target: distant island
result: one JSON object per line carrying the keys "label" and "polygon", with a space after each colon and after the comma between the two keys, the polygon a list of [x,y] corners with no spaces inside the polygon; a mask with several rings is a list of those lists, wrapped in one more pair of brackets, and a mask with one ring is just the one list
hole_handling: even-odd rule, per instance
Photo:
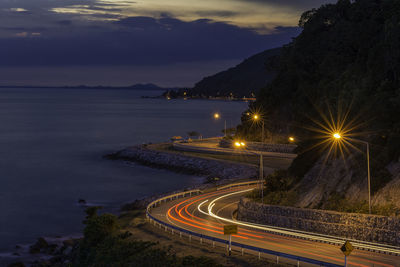
{"label": "distant island", "polygon": [[169,88],[165,87],[161,87],[157,85],[150,83],[143,84],[139,83],[134,85],[128,86],[100,86],[102,85],[94,86],[81,85],[75,86],[48,86],[26,85],[28,86],[4,85],[0,86],[0,88],[31,88],[33,89],[38,88],[47,89],[45,88],[52,89],[117,89],[138,90],[147,90],[162,91],[177,90],[181,90],[181,88],[175,87]]}

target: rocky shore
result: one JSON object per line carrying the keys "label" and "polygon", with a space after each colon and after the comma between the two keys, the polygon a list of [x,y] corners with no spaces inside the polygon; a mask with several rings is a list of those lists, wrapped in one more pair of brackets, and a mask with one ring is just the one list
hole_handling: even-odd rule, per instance
{"label": "rocky shore", "polygon": [[[195,188],[206,189],[218,185],[232,182],[243,179],[250,179],[258,176],[257,167],[249,165],[218,160],[200,158],[183,155],[176,153],[171,153],[154,150],[149,148],[145,145],[137,145],[106,156],[107,158],[115,160],[123,160],[131,162],[136,162],[140,164],[156,168],[162,168],[181,173],[186,173],[192,175],[204,176],[206,179],[199,180],[199,184],[191,186],[193,188],[182,188],[182,190],[190,190]],[[29,266],[49,266],[67,264],[71,252],[76,245],[80,237],[76,237],[38,238],[37,242],[29,246],[16,246],[15,251],[11,252],[7,258],[12,262],[17,262],[8,266],[14,267]],[[132,202],[121,205],[121,212],[138,209],[144,209],[149,203],[155,199],[174,192],[165,192],[165,194],[155,195],[135,200]],[[80,205],[85,206],[87,201],[80,199],[78,201]]]}
{"label": "rocky shore", "polygon": [[210,179],[216,178],[220,181],[224,180],[223,184],[233,180],[257,178],[258,174],[257,167],[251,165],[236,163],[214,159],[208,159],[184,155],[176,153],[171,153],[150,149],[145,145],[139,145],[128,148],[107,156],[107,158],[117,160],[123,160],[135,162],[148,166],[153,167],[167,169],[172,171],[194,175],[204,176]]}
{"label": "rocky shore", "polygon": [[8,257],[5,257],[4,261],[0,261],[0,266],[16,267],[33,266],[31,267],[48,266],[63,266],[68,265],[73,249],[77,246],[81,236],[65,236],[63,237],[40,237],[34,244],[25,246],[17,245],[14,251],[9,253]]}

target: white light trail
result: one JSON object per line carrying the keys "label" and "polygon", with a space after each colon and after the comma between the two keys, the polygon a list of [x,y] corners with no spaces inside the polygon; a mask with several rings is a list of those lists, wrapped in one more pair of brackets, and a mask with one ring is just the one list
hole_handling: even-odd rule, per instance
{"label": "white light trail", "polygon": [[208,200],[204,201],[197,206],[198,210],[202,213],[212,217],[226,222],[260,230],[272,233],[280,234],[294,237],[299,238],[307,239],[312,241],[316,241],[329,243],[338,245],[342,245],[345,240],[348,240],[352,242],[354,246],[360,249],[364,249],[387,253],[392,253],[400,255],[400,248],[398,247],[387,245],[363,241],[355,240],[351,240],[344,238],[337,237],[300,231],[277,227],[273,227],[259,224],[245,222],[222,217],[214,214],[212,210],[216,203],[218,201],[236,194],[241,194],[252,190],[254,189],[248,189],[239,191],[223,195],[213,200],[209,203],[207,207],[208,213],[200,209]]}

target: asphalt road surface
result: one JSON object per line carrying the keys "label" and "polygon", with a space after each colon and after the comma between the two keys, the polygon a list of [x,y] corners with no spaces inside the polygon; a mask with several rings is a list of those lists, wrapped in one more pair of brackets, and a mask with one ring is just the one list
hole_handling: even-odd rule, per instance
{"label": "asphalt road surface", "polygon": [[[223,239],[228,239],[228,237],[223,235],[223,225],[237,223],[238,225],[238,234],[232,236],[232,241],[276,251],[342,265],[344,264],[344,256],[338,245],[334,245],[285,236],[267,232],[250,225],[236,221],[234,216],[240,197],[244,195],[246,190],[250,190],[255,187],[241,187],[210,192],[195,196],[182,198],[161,204],[160,206],[151,209],[151,213],[155,218],[178,227],[198,233]],[[359,250],[355,249],[347,259],[347,266],[367,267],[374,266],[383,266],[385,267],[400,266],[400,256],[391,255],[363,250]],[[281,259],[281,262],[294,262]],[[307,266],[307,264],[301,264],[301,266]]]}

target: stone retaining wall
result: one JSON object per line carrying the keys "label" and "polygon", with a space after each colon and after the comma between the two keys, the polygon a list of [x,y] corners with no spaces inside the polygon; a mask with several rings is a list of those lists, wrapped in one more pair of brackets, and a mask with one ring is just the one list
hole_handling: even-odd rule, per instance
{"label": "stone retaining wall", "polygon": [[343,213],[330,211],[307,209],[269,205],[254,202],[246,198],[242,198],[238,206],[238,220],[246,221],[255,223],[293,229],[342,237],[352,239],[400,246],[400,218],[373,215],[349,213]]}

